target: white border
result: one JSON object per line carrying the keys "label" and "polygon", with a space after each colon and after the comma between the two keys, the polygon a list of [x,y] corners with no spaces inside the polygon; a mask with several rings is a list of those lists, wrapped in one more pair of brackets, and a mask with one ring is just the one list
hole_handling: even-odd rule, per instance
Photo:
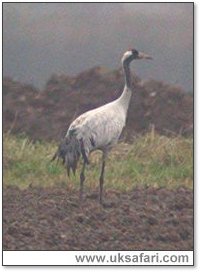
{"label": "white border", "polygon": [[[195,49],[196,47],[195,54],[195,68],[194,66],[196,72],[195,75],[195,111],[195,147],[195,162],[200,161],[200,147],[197,143],[197,139],[199,139],[200,137],[200,130],[199,125],[197,121],[200,117],[200,105],[199,103],[200,99],[200,95],[198,91],[200,88],[198,88],[199,86],[198,82],[199,83],[197,71],[198,66],[199,62],[199,56],[197,50],[198,46],[199,36],[197,31],[200,27],[200,20],[198,14],[198,9],[200,5],[199,6],[196,0],[195,7]],[[199,207],[199,198],[197,198],[199,192],[200,192],[199,188],[198,177],[200,177],[200,168],[195,167],[195,201],[196,199],[195,207]],[[195,242],[195,265],[194,270],[197,271],[199,266],[199,237],[196,235],[197,240]],[[200,217],[196,215],[195,230],[199,229],[199,219]],[[10,252],[3,252],[4,257],[7,258],[9,253],[9,257],[10,255],[11,257]],[[48,260],[49,265],[50,265],[49,261],[51,257],[51,252],[47,252],[43,254],[45,254],[49,255]],[[182,271],[183,267],[175,267],[176,272],[181,271]],[[195,2],[193,1],[187,1],[181,0],[183,1],[166,1],[169,2]],[[112,1],[112,0],[108,2],[134,2],[132,1]],[[148,0],[144,2],[166,2],[164,1],[150,1]],[[69,2],[85,2],[85,1],[80,0],[78,1],[66,1]],[[86,2],[106,2],[107,1],[90,1],[90,0]],[[21,255],[22,253],[25,259],[26,257],[26,252],[21,252]],[[163,266],[162,270],[167,271],[168,271],[168,267],[164,268]],[[13,254],[17,256],[17,251],[13,251]],[[141,267],[141,271],[146,271],[147,268],[146,269]],[[46,2],[55,2],[55,0],[50,0]],[[1,1],[1,3],[4,2],[14,2],[12,1]],[[195,209],[195,213],[199,213],[200,212]],[[17,2],[27,2],[25,1],[14,1]],[[4,265],[7,260],[5,258],[4,260]],[[154,269],[158,268],[160,271],[160,267],[152,268]],[[37,1],[29,1],[32,2],[39,2]],[[3,118],[0,118],[0,123],[2,119]],[[55,257],[55,251],[54,253],[54,259]],[[105,268],[104,266],[104,270],[108,270]],[[62,2],[67,2],[65,1],[59,1]],[[28,253],[33,253],[29,251]],[[110,272],[111,268],[111,266],[109,270]],[[54,270],[55,269],[51,269],[51,271]],[[187,267],[184,268],[188,269]],[[30,265],[30,263],[27,264]],[[196,165],[197,167],[197,162]]]}
{"label": "white border", "polygon": [[[3,251],[3,265],[52,265],[61,266],[65,265],[74,266],[102,265],[111,266],[115,265],[118,266],[136,266],[134,265],[143,266],[152,266],[150,265],[163,266],[161,265],[168,266],[180,265],[193,266],[193,251]],[[106,258],[102,261],[98,261],[97,258],[101,257]],[[88,261],[88,257],[93,259],[92,261]],[[76,260],[79,258],[79,261]],[[80,261],[81,257],[82,261]]]}

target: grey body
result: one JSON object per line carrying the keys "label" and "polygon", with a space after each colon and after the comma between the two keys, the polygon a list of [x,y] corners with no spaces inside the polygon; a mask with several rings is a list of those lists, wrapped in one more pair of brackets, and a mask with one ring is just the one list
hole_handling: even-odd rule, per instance
{"label": "grey body", "polygon": [[82,139],[86,155],[87,157],[90,152],[99,149],[105,151],[110,148],[117,143],[118,140],[125,125],[127,113],[127,109],[125,109],[121,103],[120,99],[119,99],[100,107],[96,109],[91,110],[85,113],[80,116],[74,121],[73,121],[68,130],[66,137],[68,137],[71,133],[75,133],[78,140]]}
{"label": "grey body", "polygon": [[98,149],[103,152],[101,173],[99,181],[100,181],[100,201],[102,204],[102,197],[104,177],[104,173],[105,163],[108,152],[118,141],[126,122],[127,113],[132,93],[130,69],[130,64],[133,59],[143,59],[141,58],[151,59],[148,55],[141,53],[134,49],[127,51],[122,58],[122,62],[125,78],[125,87],[120,97],[113,101],[98,108],[89,111],[81,115],[71,123],[71,124],[53,159],[57,157],[62,159],[67,169],[68,174],[69,176],[71,168],[74,173],[75,173],[80,156],[83,160],[83,166],[80,175],[80,199],[82,199],[83,191],[83,183],[85,179],[84,173],[86,164],[89,164],[89,154],[93,151]]}

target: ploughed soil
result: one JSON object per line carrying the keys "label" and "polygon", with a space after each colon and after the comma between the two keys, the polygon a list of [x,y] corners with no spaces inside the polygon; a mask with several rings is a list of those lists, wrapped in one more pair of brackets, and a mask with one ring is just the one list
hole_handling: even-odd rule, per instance
{"label": "ploughed soil", "polygon": [[112,190],[106,190],[104,197],[105,204],[102,207],[98,202],[98,191],[89,192],[85,189],[85,200],[80,205],[77,191],[69,191],[65,188],[29,188],[21,190],[16,187],[5,187],[3,194],[3,250],[193,250],[193,194],[191,190],[185,188],[173,189],[168,189],[162,188],[158,189],[150,187],[146,188],[136,188],[132,191],[124,193]]}

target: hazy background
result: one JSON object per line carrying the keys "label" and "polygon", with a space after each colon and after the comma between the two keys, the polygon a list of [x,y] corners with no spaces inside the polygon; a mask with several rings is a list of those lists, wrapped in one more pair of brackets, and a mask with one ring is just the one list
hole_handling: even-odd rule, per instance
{"label": "hazy background", "polygon": [[134,47],[153,56],[154,62],[137,62],[137,66],[133,66],[138,76],[145,79],[151,78],[181,85],[187,91],[192,91],[193,81],[193,3],[187,3],[74,3],[3,3],[3,68],[4,76],[11,76],[13,79],[32,84],[41,88],[52,74],[64,74],[73,75],[97,65],[105,66],[113,70],[120,66],[120,57],[126,49]]}

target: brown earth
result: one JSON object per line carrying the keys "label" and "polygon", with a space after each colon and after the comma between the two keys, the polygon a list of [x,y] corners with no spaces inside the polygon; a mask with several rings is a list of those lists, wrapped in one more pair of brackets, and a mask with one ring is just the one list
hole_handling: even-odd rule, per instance
{"label": "brown earth", "polygon": [[106,192],[104,207],[100,206],[97,199],[99,193],[95,192],[91,192],[86,195],[83,203],[79,206],[78,193],[74,191],[69,191],[65,188],[29,188],[22,190],[15,187],[5,187],[3,194],[3,250],[193,250],[193,196],[191,190],[184,188],[170,190],[162,188],[158,189],[154,188],[136,188],[132,191],[127,193],[123,193],[111,190]]}
{"label": "brown earth", "polygon": [[[74,77],[70,77],[65,75],[53,75],[47,83],[45,88],[41,91],[30,85],[27,85],[14,81],[10,78],[4,78],[3,83],[3,127],[4,131],[10,131],[13,133],[27,133],[32,139],[59,140],[64,135],[71,121],[81,113],[111,101],[119,96],[123,89],[124,82],[122,70],[110,71],[101,67],[95,67]],[[191,135],[193,131],[193,100],[192,96],[184,92],[182,88],[176,85],[170,85],[154,80],[142,81],[137,76],[133,75],[135,86],[134,94],[131,101],[128,116],[127,125],[123,136],[125,140],[132,140],[137,133],[142,133],[147,131],[152,124],[160,134],[176,134]]]}

